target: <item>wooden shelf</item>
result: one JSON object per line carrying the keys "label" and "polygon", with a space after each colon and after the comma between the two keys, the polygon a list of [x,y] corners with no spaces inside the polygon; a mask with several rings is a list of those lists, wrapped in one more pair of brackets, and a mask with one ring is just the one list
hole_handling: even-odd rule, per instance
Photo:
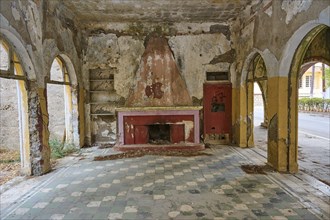
{"label": "wooden shelf", "polygon": [[91,79],[88,81],[95,82],[108,81],[114,81],[114,79]]}
{"label": "wooden shelf", "polygon": [[109,104],[113,104],[113,102],[91,102],[88,104],[96,105]]}
{"label": "wooden shelf", "polygon": [[90,90],[89,92],[91,93],[102,92],[113,92],[116,90]]}
{"label": "wooden shelf", "polygon": [[112,113],[92,113],[89,115],[96,116],[113,116],[116,114]]}
{"label": "wooden shelf", "polygon": [[[115,106],[113,102],[108,100],[112,100],[115,93],[114,84],[114,75],[110,73],[111,69],[107,69],[103,70],[99,69],[90,70],[89,80],[90,90],[88,91],[90,96],[90,105],[91,109],[90,116],[115,116],[115,111],[113,110]],[[97,113],[99,111],[102,113]]]}

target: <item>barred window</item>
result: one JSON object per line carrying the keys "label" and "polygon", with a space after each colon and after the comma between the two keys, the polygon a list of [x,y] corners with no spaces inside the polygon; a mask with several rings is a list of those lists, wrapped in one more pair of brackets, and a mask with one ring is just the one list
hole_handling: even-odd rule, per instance
{"label": "barred window", "polygon": [[306,76],[305,79],[305,87],[311,87],[311,76]]}

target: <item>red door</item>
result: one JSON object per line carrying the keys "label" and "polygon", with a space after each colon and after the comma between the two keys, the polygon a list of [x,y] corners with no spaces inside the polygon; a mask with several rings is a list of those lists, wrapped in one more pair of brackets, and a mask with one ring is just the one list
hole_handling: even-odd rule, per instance
{"label": "red door", "polygon": [[232,98],[232,90],[231,83],[225,83],[209,84],[205,83],[204,86],[204,136],[209,135],[207,134],[213,135],[226,134],[231,135],[231,112],[232,106],[231,108]]}

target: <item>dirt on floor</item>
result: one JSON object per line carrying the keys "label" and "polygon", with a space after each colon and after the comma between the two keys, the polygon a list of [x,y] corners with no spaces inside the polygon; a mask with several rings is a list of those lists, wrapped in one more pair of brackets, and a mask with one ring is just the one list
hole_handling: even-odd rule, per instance
{"label": "dirt on floor", "polygon": [[0,149],[0,185],[2,185],[15,177],[20,175],[20,166],[21,168],[20,161],[20,153],[19,151],[3,149]]}
{"label": "dirt on floor", "polygon": [[134,150],[136,151],[131,151],[115,154],[111,155],[99,156],[94,157],[94,161],[113,160],[125,158],[129,158],[140,157],[147,155],[152,155],[171,156],[189,157],[198,156],[208,156],[212,155],[201,151],[192,151],[194,152],[188,151],[163,151],[159,151],[139,150]]}
{"label": "dirt on floor", "polygon": [[267,173],[274,172],[276,171],[271,167],[268,165],[254,165],[248,164],[246,165],[241,165],[241,169],[245,172],[249,174],[262,174],[267,175]]}

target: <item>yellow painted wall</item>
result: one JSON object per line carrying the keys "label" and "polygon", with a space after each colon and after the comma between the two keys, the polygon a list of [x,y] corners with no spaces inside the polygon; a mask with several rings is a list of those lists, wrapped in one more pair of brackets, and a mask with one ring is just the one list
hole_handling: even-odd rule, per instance
{"label": "yellow painted wall", "polygon": [[[279,171],[288,171],[288,162],[290,167],[289,171],[294,172],[298,170],[297,160],[293,157],[291,155],[294,155],[295,149],[295,143],[290,143],[289,147],[287,147],[287,137],[288,133],[292,134],[297,132],[297,128],[290,128],[289,132],[287,122],[289,106],[288,105],[288,77],[272,77],[268,79],[268,91],[273,91],[268,93],[268,111],[267,115],[269,120],[268,135],[268,163],[272,166]],[[288,151],[291,152],[290,156],[288,161]]]}

